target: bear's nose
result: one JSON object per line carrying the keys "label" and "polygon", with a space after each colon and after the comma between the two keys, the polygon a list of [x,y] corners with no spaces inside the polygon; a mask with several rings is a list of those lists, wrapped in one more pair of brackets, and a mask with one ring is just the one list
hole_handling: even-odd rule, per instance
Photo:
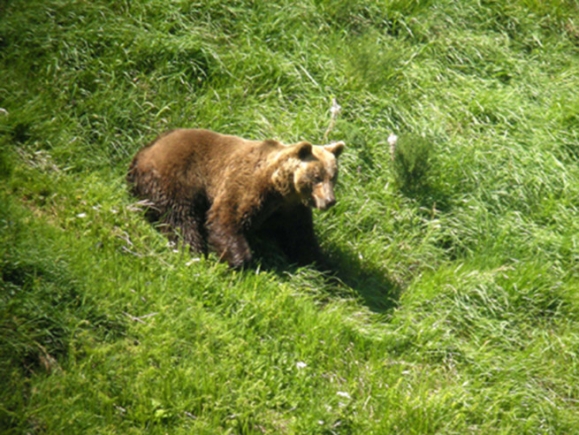
{"label": "bear's nose", "polygon": [[336,202],[336,200],[334,196],[324,198],[318,201],[316,201],[316,206],[321,210],[326,210],[333,206]]}

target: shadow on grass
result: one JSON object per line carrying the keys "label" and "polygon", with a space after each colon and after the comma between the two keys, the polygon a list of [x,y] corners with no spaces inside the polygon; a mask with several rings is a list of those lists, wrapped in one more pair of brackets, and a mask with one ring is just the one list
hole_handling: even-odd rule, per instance
{"label": "shadow on grass", "polygon": [[[390,279],[387,272],[373,264],[361,259],[355,253],[342,250],[334,246],[329,246],[324,252],[326,263],[325,267],[319,267],[315,264],[307,267],[320,273],[322,279],[320,291],[322,301],[340,297],[350,298],[354,296],[358,298],[372,311],[376,313],[385,314],[397,307],[401,291],[400,286]],[[288,276],[298,275],[301,268],[293,264],[288,263],[286,258],[277,248],[262,242],[252,245],[256,260],[253,267],[258,263],[260,269],[275,273],[286,280]]]}
{"label": "shadow on grass", "polygon": [[337,289],[344,285],[354,290],[368,308],[374,312],[385,314],[397,306],[401,291],[401,287],[389,278],[387,271],[381,269],[375,265],[360,258],[356,253],[349,251],[345,251],[334,248],[329,251],[329,256],[328,263],[330,267],[330,271],[326,273],[331,283],[335,285]]}

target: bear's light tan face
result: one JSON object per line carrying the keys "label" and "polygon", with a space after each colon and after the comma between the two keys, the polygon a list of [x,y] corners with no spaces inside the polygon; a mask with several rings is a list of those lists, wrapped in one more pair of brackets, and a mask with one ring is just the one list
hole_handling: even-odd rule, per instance
{"label": "bear's light tan face", "polygon": [[295,190],[304,204],[321,210],[326,210],[335,204],[334,186],[337,180],[338,171],[337,162],[337,158],[344,149],[344,142],[337,142],[339,143],[323,146],[312,146],[308,149],[307,144],[299,153],[300,162],[294,172],[294,184]]}

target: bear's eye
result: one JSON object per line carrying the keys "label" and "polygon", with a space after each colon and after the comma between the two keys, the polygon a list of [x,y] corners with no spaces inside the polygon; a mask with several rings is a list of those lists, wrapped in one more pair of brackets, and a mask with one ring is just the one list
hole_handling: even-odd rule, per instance
{"label": "bear's eye", "polygon": [[323,182],[323,176],[320,174],[316,174],[315,176],[314,174],[313,180],[315,184],[318,184]]}

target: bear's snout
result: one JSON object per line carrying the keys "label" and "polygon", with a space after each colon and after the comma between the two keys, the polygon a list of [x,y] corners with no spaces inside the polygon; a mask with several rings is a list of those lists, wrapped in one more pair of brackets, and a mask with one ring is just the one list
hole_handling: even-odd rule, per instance
{"label": "bear's snout", "polygon": [[322,201],[321,200],[319,206],[317,203],[317,208],[321,210],[326,210],[332,207],[336,202],[335,197],[331,197],[333,198],[326,199]]}
{"label": "bear's snout", "polygon": [[316,208],[322,210],[326,210],[335,205],[336,201],[332,186],[328,183],[329,184],[321,184],[317,186],[314,189],[312,193]]}

